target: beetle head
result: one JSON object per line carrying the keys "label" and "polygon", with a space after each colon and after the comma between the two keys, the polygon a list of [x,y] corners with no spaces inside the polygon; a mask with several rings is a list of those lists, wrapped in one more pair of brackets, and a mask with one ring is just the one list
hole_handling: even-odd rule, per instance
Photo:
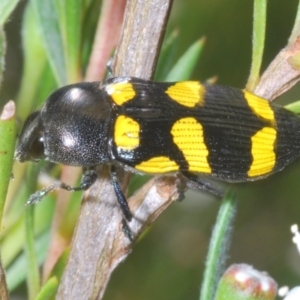
{"label": "beetle head", "polygon": [[15,153],[15,157],[18,161],[23,162],[29,160],[36,161],[44,157],[44,145],[42,133],[43,133],[43,128],[40,115],[40,111],[36,111],[29,116],[26,121],[23,127],[21,134],[20,133],[18,144]]}
{"label": "beetle head", "polygon": [[21,133],[15,154],[15,158],[20,161],[33,160],[37,160],[43,157],[52,162],[68,165],[81,166],[91,166],[110,161],[109,150],[108,151],[111,117],[111,103],[103,94],[97,81],[92,83],[82,83],[66,86],[59,89],[52,93],[45,103],[41,110],[30,115],[26,121]]}

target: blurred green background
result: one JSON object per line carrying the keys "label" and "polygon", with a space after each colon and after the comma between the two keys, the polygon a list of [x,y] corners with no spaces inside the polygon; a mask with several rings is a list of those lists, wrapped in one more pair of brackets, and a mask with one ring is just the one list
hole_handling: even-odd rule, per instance
{"label": "blurred green background", "polygon": [[[161,215],[145,236],[137,243],[131,255],[114,273],[104,299],[150,299],[178,300],[185,299],[198,299],[199,292],[209,239],[219,206],[218,199],[204,193],[187,192],[184,202],[175,203]],[[266,271],[281,285],[295,286],[300,283],[300,257],[291,241],[290,226],[295,223],[300,224],[300,185],[297,184],[300,173],[300,161],[288,167],[282,172],[262,181],[236,185],[239,201],[236,221],[234,225],[233,237],[228,263],[248,263],[260,270]],[[179,40],[173,62],[196,40],[205,35],[206,41],[203,53],[192,78],[198,80],[205,80],[213,76],[218,76],[218,83],[244,88],[250,69],[253,2],[236,0],[175,0],[167,30],[168,33],[175,29],[179,29]],[[298,1],[294,0],[271,0],[268,4],[266,43],[263,65],[263,69],[267,66],[278,52],[285,46],[294,22]],[[22,71],[22,52],[20,28],[22,15],[26,2],[21,2],[6,26],[8,43],[6,68],[0,99],[0,106],[9,99],[15,99],[19,88]],[[277,101],[284,103],[299,100],[300,88],[296,86]],[[15,299],[23,293],[21,288],[16,294]]]}

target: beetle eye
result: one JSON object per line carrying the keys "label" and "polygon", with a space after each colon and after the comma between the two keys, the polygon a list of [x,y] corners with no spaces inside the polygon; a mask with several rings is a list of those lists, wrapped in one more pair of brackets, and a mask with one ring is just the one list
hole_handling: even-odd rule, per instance
{"label": "beetle eye", "polygon": [[44,157],[44,148],[43,131],[43,127],[41,123],[40,114],[39,110],[29,116],[26,121],[24,125],[23,129],[19,137],[18,145],[17,145],[15,153],[15,157],[18,161],[23,162],[29,160],[37,160]]}
{"label": "beetle eye", "polygon": [[29,146],[29,149],[30,159],[35,160],[36,160],[40,159],[44,157],[44,141],[42,137],[38,136],[37,137],[33,139]]}

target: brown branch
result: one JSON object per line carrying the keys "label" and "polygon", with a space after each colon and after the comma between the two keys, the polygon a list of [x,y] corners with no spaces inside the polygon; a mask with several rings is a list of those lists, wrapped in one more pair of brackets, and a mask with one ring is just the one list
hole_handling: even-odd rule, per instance
{"label": "brown branch", "polygon": [[[112,272],[118,264],[124,260],[131,251],[133,244],[124,234],[122,227],[122,217],[110,179],[110,166],[103,166],[100,171],[101,176],[93,186],[85,193],[79,218],[72,242],[70,257],[58,292],[57,299],[101,299]],[[129,0],[127,3],[125,17],[120,41],[113,64],[114,75],[118,76],[123,75],[137,76],[147,79],[152,77],[160,46],[171,5],[172,0]],[[139,235],[174,199],[178,197],[175,178],[162,176],[151,180],[128,201],[134,218],[129,224],[135,240]],[[125,176],[122,181],[124,188],[128,185],[129,176]]]}
{"label": "brown branch", "polygon": [[114,60],[113,67],[115,76],[132,76],[147,79],[151,79],[153,75],[166,24],[167,19],[171,5],[172,0],[161,0],[147,1],[139,0],[134,1],[130,0],[126,8],[122,32]]}
{"label": "brown branch", "polygon": [[[117,44],[118,39],[120,35],[126,0],[103,0],[96,33],[92,51],[89,61],[85,76],[84,81],[98,81],[102,79],[106,69],[106,64]],[[64,227],[64,220],[71,197],[70,193],[64,190],[59,190],[55,207],[54,215],[51,227],[51,236],[50,243],[46,259],[43,268],[43,273],[42,277],[44,282],[46,281],[54,266],[58,259],[62,254],[66,247],[70,242],[70,235],[61,229]],[[60,180],[73,186],[75,185],[82,171],[79,167],[63,166]]]}
{"label": "brown branch", "polygon": [[1,260],[0,261],[0,299],[5,300],[9,299],[9,293],[7,287],[6,279],[4,269]]}
{"label": "brown branch", "polygon": [[288,90],[297,83],[300,79],[300,36],[294,42],[290,44],[280,51],[276,57],[271,63],[265,71],[262,76],[259,83],[255,88],[254,93],[258,95],[267,99],[272,100],[276,98]]}
{"label": "brown branch", "polygon": [[99,20],[95,40],[89,62],[85,77],[85,81],[97,81],[101,80],[104,76],[107,62],[112,55],[112,51],[116,46],[119,38],[124,12],[126,1],[124,0],[106,0],[102,2],[101,17]]}

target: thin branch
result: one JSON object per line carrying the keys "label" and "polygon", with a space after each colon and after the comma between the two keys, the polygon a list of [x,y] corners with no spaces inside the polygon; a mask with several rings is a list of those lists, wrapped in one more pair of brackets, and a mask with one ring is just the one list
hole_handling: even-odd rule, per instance
{"label": "thin branch", "polygon": [[263,74],[259,83],[255,88],[254,93],[258,95],[267,99],[272,100],[276,98],[282,94],[296,84],[300,79],[300,38],[298,37],[293,43],[282,49],[276,57],[271,63]]}
{"label": "thin branch", "polygon": [[[124,260],[131,251],[133,244],[124,234],[122,227],[122,217],[110,179],[110,166],[103,166],[100,171],[101,176],[93,186],[85,193],[79,219],[76,228],[72,243],[69,261],[58,292],[57,299],[73,299],[101,299],[103,295],[111,274],[118,264]],[[127,4],[120,41],[113,64],[114,76],[124,75],[137,76],[148,79],[152,77],[164,31],[171,5],[172,0],[129,0]],[[135,240],[139,235],[174,199],[178,198],[175,177],[158,177],[150,181],[128,201],[134,218],[129,224]],[[124,188],[128,185],[129,176],[125,175],[122,182]]]}
{"label": "thin branch", "polygon": [[[125,0],[103,0],[94,43],[84,81],[98,81],[102,79],[106,70],[106,64],[117,44],[118,39],[120,35],[124,11],[125,9]],[[44,265],[43,272],[43,283],[48,277],[58,259],[62,254],[66,246],[70,243],[69,235],[63,235],[60,229],[63,225],[64,220],[71,196],[70,192],[60,189],[58,193],[53,220],[51,228],[51,235],[50,244]],[[63,166],[60,180],[71,185],[75,185],[82,171],[81,168],[69,166]]]}
{"label": "thin branch", "polygon": [[106,70],[106,66],[107,62],[112,54],[112,50],[116,47],[119,37],[125,8],[126,0],[106,0],[102,2],[101,16],[99,19],[95,40],[92,51],[89,61],[88,67],[86,72],[85,81],[98,81],[103,79]]}

